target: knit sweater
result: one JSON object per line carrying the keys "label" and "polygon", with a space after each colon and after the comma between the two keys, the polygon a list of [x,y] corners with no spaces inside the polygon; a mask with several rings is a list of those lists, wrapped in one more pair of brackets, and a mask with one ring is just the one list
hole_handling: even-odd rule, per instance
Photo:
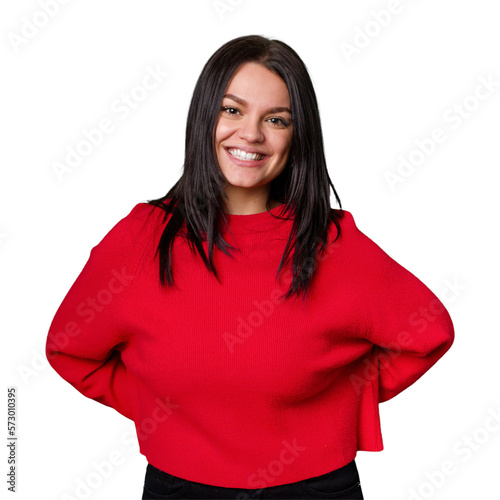
{"label": "knit sweater", "polygon": [[140,202],[94,246],[84,267],[62,301],[49,328],[45,355],[55,371],[85,396],[110,407],[134,421],[141,453],[157,468],[184,479],[215,486],[256,489],[290,483],[327,473],[352,461],[358,450],[383,451],[379,406],[411,385],[436,363],[454,342],[454,328],[447,310],[431,290],[358,229],[350,212],[343,210],[340,238],[334,243],[337,227],[329,225],[327,252],[317,257],[318,268],[310,284],[306,303],[302,299],[281,301],[291,282],[291,265],[286,266],[280,283],[275,277],[293,222],[276,218],[283,206],[252,215],[226,215],[229,226],[221,232],[225,240],[237,248],[229,257],[215,247],[214,258],[219,282],[182,236],[175,237],[172,256],[174,288],[161,288],[155,251],[164,226],[162,209]]}

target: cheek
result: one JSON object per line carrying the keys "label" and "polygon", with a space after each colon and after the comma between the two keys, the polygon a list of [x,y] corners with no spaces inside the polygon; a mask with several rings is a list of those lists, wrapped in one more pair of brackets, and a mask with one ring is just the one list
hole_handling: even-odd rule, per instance
{"label": "cheek", "polygon": [[229,137],[232,133],[231,127],[230,126],[219,123],[216,129],[215,138],[217,146],[222,141]]}
{"label": "cheek", "polygon": [[287,138],[281,142],[280,147],[281,154],[285,156],[289,154],[291,149],[292,141],[290,136],[289,138]]}

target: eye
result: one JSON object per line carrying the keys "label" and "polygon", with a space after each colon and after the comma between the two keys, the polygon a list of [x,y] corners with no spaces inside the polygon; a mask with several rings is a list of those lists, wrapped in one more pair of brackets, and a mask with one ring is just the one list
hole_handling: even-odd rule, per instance
{"label": "eye", "polygon": [[268,120],[278,120],[273,122],[271,122],[275,125],[285,126],[285,127],[289,125],[289,122],[282,118],[278,117],[273,117]]}
{"label": "eye", "polygon": [[237,108],[229,106],[222,106],[221,109],[221,111],[228,111],[228,113],[226,114],[232,115],[237,114],[232,112],[234,111],[238,113],[239,113],[239,110]]}

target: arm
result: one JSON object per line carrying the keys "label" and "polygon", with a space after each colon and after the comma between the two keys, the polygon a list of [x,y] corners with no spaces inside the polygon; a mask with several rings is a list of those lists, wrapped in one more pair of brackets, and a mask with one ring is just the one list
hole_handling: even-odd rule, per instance
{"label": "arm", "polygon": [[120,352],[127,342],[126,333],[120,329],[120,312],[134,279],[137,269],[135,254],[135,235],[131,229],[134,214],[138,209],[137,205],[129,215],[116,224],[106,236],[91,251],[87,262],[61,303],[51,323],[46,342],[46,356],[53,369],[64,379],[85,396],[113,408],[128,418],[133,419],[133,381],[121,358]]}
{"label": "arm", "polygon": [[384,402],[392,398],[414,383],[438,361],[450,348],[454,340],[454,328],[449,313],[435,294],[421,281],[394,260],[356,227],[350,214],[351,221],[352,245],[351,251],[355,260],[351,265],[357,266],[353,284],[359,309],[360,318],[363,322],[364,337],[374,344],[368,358],[373,369],[378,370],[379,390],[379,402]]}

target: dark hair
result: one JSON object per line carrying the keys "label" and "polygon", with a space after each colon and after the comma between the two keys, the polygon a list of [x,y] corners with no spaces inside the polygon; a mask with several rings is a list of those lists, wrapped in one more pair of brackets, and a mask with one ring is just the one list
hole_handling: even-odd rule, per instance
{"label": "dark hair", "polygon": [[[327,232],[331,221],[336,225],[337,235],[334,241],[341,235],[338,220],[343,216],[340,200],[327,171],[318,106],[313,86],[306,67],[296,52],[284,42],[257,35],[237,37],[224,44],[207,61],[196,84],[188,113],[185,142],[185,158],[182,176],[165,196],[147,202],[165,211],[163,223],[171,213],[170,219],[163,231],[156,252],[159,257],[160,283],[173,285],[171,262],[171,253],[174,238],[185,220],[189,244],[192,250],[196,248],[207,268],[219,280],[213,259],[214,245],[229,256],[228,248],[235,249],[222,238],[219,231],[221,219],[225,221],[225,180],[217,159],[215,143],[215,133],[223,97],[229,81],[242,64],[256,61],[283,79],[287,86],[290,98],[293,126],[292,144],[287,164],[282,172],[271,181],[270,194],[266,207],[269,212],[270,200],[277,200],[286,205],[279,215],[293,213],[294,221],[276,276],[289,261],[293,249],[293,277],[285,298],[302,293],[304,297],[317,265],[316,256],[318,251],[324,252],[327,242]],[[341,210],[334,211],[330,208],[330,185]],[[208,240],[208,260],[202,245],[202,238]]]}

